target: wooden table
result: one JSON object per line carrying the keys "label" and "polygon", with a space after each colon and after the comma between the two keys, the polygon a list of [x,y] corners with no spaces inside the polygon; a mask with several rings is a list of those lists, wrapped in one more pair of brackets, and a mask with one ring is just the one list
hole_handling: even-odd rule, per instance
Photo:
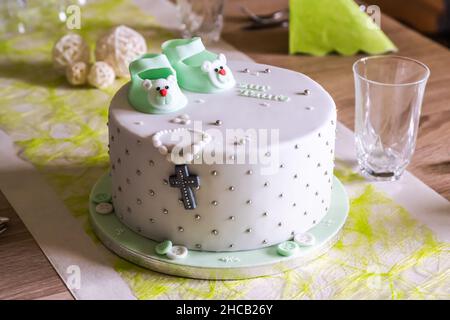
{"label": "wooden table", "polygon": [[[426,93],[416,152],[409,170],[427,184],[446,198],[450,199],[450,117],[450,51],[389,18],[384,16],[382,20],[382,27],[400,50],[398,54],[418,59],[428,65],[432,71]],[[288,0],[267,1],[253,0],[229,0],[226,9],[226,21],[223,38],[256,61],[295,70],[306,74],[320,83],[330,92],[338,107],[338,119],[348,127],[353,128],[354,106],[353,79],[351,66],[358,57],[344,57],[332,55],[326,57],[288,56],[288,30],[282,28],[253,31],[244,31],[240,29],[246,22],[237,5],[244,4],[257,13],[266,13],[287,7]],[[0,299],[72,299],[71,295],[15,212],[0,191],[0,215],[12,218],[9,230],[0,237]]]}

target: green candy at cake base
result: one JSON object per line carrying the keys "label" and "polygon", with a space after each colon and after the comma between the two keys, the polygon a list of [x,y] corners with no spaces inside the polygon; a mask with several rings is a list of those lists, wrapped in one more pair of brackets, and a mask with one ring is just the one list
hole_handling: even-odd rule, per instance
{"label": "green candy at cake base", "polygon": [[176,71],[179,85],[184,89],[189,91],[205,93],[216,93],[228,90],[234,87],[236,83],[231,70],[227,65],[227,61],[224,54],[218,54],[208,51],[203,44],[201,38],[196,37],[189,39],[174,39],[164,42],[161,47],[163,52],[169,60],[172,66]]}
{"label": "green candy at cake base", "polygon": [[172,243],[170,240],[166,240],[162,242],[155,246],[155,252],[160,255],[164,255],[168,253],[172,248]]}
{"label": "green candy at cake base", "polygon": [[[366,52],[370,54],[379,54],[392,51],[397,51],[397,48],[372,19],[372,17],[361,11],[360,7],[352,0],[290,0],[289,49],[289,54],[300,53],[304,53],[318,56],[322,56],[332,52],[337,52],[343,55],[353,55],[360,51]],[[382,13],[374,12],[372,16]]]}
{"label": "green candy at cake base", "polygon": [[98,193],[94,195],[93,201],[97,203],[110,202],[111,202],[112,199],[111,194],[107,193]]}
{"label": "green candy at cake base", "polygon": [[297,243],[293,241],[287,241],[280,243],[277,247],[277,253],[282,256],[290,256],[296,253],[299,249],[299,247]]}

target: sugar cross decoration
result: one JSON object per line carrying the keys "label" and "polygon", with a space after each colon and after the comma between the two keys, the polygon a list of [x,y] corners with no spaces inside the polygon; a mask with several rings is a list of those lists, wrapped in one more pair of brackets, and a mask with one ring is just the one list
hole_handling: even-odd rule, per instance
{"label": "sugar cross decoration", "polygon": [[187,165],[175,165],[175,175],[169,176],[169,182],[171,187],[175,187],[180,189],[181,194],[185,210],[191,210],[196,208],[196,201],[193,189],[199,187],[200,183],[199,177],[195,175],[190,175],[188,169]]}

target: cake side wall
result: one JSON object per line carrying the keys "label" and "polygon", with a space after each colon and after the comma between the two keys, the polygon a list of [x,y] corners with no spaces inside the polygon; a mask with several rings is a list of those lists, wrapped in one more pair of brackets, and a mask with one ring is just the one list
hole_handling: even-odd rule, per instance
{"label": "cake side wall", "polygon": [[308,136],[300,137],[296,140],[282,143],[279,148],[279,168],[273,175],[262,175],[263,164],[247,164],[196,164],[188,165],[190,173],[200,176],[200,190],[194,190],[198,207],[193,210],[185,210],[180,200],[180,191],[168,184],[169,176],[174,175],[174,164],[170,162],[153,147],[151,137],[141,138],[120,125],[114,117],[110,117],[109,124],[110,153],[113,201],[116,215],[131,229],[142,235],[157,241],[168,240],[194,250],[223,251],[248,250],[272,245],[290,239],[293,233],[304,232],[322,220],[330,204],[333,166],[336,116],[334,111],[327,121]]}

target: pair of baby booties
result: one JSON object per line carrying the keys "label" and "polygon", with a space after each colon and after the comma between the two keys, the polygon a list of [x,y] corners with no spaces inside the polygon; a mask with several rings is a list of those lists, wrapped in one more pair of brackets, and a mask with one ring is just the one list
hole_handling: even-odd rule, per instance
{"label": "pair of baby booties", "polygon": [[132,62],[129,67],[131,78],[131,83],[128,93],[128,99],[131,105],[140,112],[158,114],[175,112],[185,107],[188,101],[180,88],[190,91],[204,93],[216,93],[232,88],[235,84],[235,80],[231,71],[226,64],[226,57],[222,54],[216,54],[206,50],[200,38],[196,37],[189,39],[175,39],[166,41],[162,45],[162,54],[145,54]]}

